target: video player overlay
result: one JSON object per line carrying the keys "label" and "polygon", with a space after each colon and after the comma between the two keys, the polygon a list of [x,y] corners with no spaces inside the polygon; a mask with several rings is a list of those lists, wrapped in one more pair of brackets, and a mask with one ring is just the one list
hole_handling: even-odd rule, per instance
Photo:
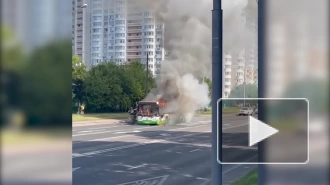
{"label": "video player overlay", "polygon": [[[218,162],[222,164],[304,164],[308,162],[309,144],[309,121],[309,104],[307,99],[287,99],[281,98],[277,99],[255,98],[236,98],[238,99],[223,98],[218,101],[218,129],[220,123],[222,126],[222,133],[218,134]],[[258,104],[263,105],[260,111]],[[222,114],[222,119],[219,118]]]}

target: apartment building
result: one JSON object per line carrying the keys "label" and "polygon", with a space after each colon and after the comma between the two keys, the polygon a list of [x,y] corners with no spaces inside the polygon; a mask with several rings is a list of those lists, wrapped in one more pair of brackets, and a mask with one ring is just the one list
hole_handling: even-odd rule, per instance
{"label": "apartment building", "polygon": [[72,50],[73,54],[74,54],[80,57],[85,65],[89,68],[91,66],[90,59],[91,55],[90,50],[90,28],[91,30],[90,23],[90,0],[72,0]]}
{"label": "apartment building", "polygon": [[146,9],[139,0],[91,0],[91,52],[91,62],[93,66],[105,61],[112,61],[119,65],[134,61],[139,61],[144,64],[148,61],[149,68],[155,76],[156,75],[161,62],[165,57],[163,36],[164,30],[164,23],[158,23],[150,10]]}
{"label": "apartment building", "polygon": [[1,14],[2,16],[2,24],[10,28],[13,33],[17,38],[24,51],[28,53],[33,51],[35,49],[55,40],[70,37],[71,33],[71,9],[70,7],[71,1],[61,0],[52,1],[38,0],[2,0],[0,5],[3,5]]}
{"label": "apartment building", "polygon": [[232,85],[232,59],[231,55],[227,54],[224,55],[223,70],[223,94],[222,92],[223,96],[221,97],[228,97],[231,91]]}

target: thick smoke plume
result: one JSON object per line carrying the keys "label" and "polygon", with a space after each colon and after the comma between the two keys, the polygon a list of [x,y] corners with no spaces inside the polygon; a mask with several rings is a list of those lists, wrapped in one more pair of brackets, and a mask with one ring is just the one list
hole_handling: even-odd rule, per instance
{"label": "thick smoke plume", "polygon": [[[157,86],[144,100],[156,100],[161,98],[169,103],[164,111],[180,115],[186,114],[186,121],[190,121],[195,112],[198,108],[207,106],[210,102],[208,86],[200,80],[205,76],[210,77],[211,75],[212,27],[212,0],[154,0],[150,1],[146,0],[146,6],[152,9],[157,22],[165,22],[164,45],[165,50],[169,52],[169,56],[161,63],[161,73],[158,75]],[[240,6],[236,5],[239,1],[225,0],[225,5],[231,8],[229,12],[224,11],[224,19],[227,24],[231,24],[238,20],[239,15],[246,4],[239,2]],[[228,26],[225,42],[232,44],[224,45],[225,47],[229,48],[242,45],[238,39],[240,35],[231,34],[231,32],[239,34],[244,34],[244,26]],[[235,30],[239,28],[243,30]]]}

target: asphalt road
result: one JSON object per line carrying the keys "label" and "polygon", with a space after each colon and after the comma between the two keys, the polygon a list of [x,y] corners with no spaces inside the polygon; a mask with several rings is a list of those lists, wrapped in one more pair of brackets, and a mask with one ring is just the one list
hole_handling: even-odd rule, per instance
{"label": "asphalt road", "polygon": [[[72,163],[73,179],[73,184],[82,185],[184,185],[209,185],[211,176],[211,117],[204,116],[194,118],[193,123],[170,126],[143,126],[119,124],[114,124],[73,127]],[[256,159],[255,152],[243,149],[247,142],[248,118],[230,115],[223,117],[223,150],[226,154],[223,159],[227,161],[243,160],[252,160]],[[253,165],[227,164],[229,165],[223,165],[223,184],[226,185],[241,177],[257,166]]]}

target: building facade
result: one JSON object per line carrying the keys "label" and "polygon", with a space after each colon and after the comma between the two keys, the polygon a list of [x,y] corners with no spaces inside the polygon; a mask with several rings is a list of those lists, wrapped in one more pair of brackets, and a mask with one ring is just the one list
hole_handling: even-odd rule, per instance
{"label": "building facade", "polygon": [[[89,68],[91,66],[90,59],[91,55],[90,50],[90,28],[91,30],[90,21],[90,0],[72,0],[72,50],[73,54],[74,54],[80,57],[85,65]],[[82,5],[87,4],[87,7]]]}
{"label": "building facade", "polygon": [[134,61],[139,61],[145,65],[148,57],[149,70],[155,75],[158,68],[165,55],[163,42],[164,24],[156,22],[155,18],[149,10],[147,10],[139,0],[91,0],[91,23],[90,21],[91,28],[90,43],[91,65],[96,65],[102,62],[112,61],[119,65]]}

